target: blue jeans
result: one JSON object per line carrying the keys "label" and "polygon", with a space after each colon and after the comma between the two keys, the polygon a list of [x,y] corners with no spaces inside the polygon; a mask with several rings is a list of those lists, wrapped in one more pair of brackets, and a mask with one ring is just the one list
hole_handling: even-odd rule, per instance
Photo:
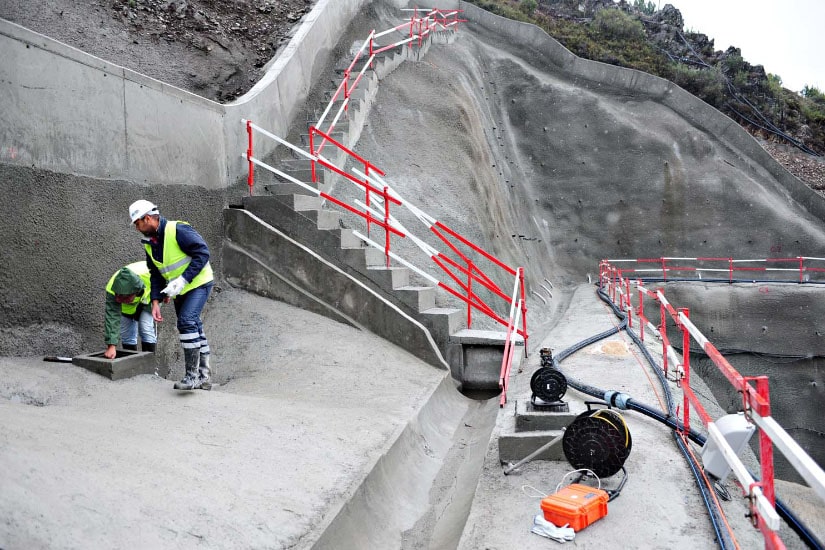
{"label": "blue jeans", "polygon": [[173,299],[177,318],[177,325],[180,341],[183,348],[199,348],[201,354],[210,354],[210,349],[203,328],[201,314],[213,287],[215,283],[209,282]]}
{"label": "blue jeans", "polygon": [[139,320],[135,320],[121,314],[120,323],[120,335],[123,344],[133,345],[137,345],[137,341],[138,331],[140,334],[140,338],[143,343],[156,343],[157,339],[154,322],[151,311],[151,307],[144,306],[139,316]]}

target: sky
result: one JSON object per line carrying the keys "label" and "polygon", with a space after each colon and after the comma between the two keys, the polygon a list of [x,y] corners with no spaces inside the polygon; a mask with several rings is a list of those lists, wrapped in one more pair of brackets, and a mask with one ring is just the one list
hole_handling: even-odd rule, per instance
{"label": "sky", "polygon": [[684,29],[704,33],[714,40],[714,49],[724,51],[731,45],[740,48],[744,59],[752,65],[763,65],[766,72],[779,75],[785,88],[799,92],[805,85],[814,86],[825,93],[825,0],[653,0],[659,10],[669,3],[680,11],[684,20]]}

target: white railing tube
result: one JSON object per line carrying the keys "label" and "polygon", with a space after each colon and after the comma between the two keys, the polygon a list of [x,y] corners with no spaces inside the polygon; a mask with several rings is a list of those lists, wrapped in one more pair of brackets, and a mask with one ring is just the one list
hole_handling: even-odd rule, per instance
{"label": "white railing tube", "polygon": [[755,410],[751,410],[750,415],[754,421],[770,438],[774,444],[821,499],[825,502],[825,473],[785,430],[771,416],[761,417]]}
{"label": "white railing tube", "polygon": [[[254,124],[255,123],[250,123],[250,127],[281,144],[298,153],[311,160],[317,160],[317,157],[314,156],[283,139]],[[246,123],[246,119],[242,119],[242,122]]]}
{"label": "white railing tube", "polygon": [[[403,265],[414,271],[432,283],[436,286],[439,286],[440,282],[434,277],[428,274],[416,266],[400,257],[392,251],[388,251],[389,256]],[[376,249],[386,252],[384,246],[376,243],[356,230],[352,230],[354,235]]]}
{"label": "white railing tube", "polygon": [[[249,157],[248,160],[259,166],[268,170],[288,180],[317,195],[321,194],[319,190],[297,179],[292,176],[281,171],[269,165],[268,164],[253,157]],[[245,154],[242,158],[247,158]]]}

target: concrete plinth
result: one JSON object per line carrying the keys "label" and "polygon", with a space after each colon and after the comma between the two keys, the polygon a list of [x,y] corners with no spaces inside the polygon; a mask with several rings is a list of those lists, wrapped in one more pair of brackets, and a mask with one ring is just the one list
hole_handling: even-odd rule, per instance
{"label": "concrete plinth", "polygon": [[558,430],[566,428],[579,414],[586,411],[586,407],[583,403],[576,401],[567,402],[569,411],[565,412],[551,412],[538,410],[533,407],[529,400],[524,399],[516,402],[515,432]]}
{"label": "concrete plinth", "polygon": [[[451,335],[448,347],[448,360],[454,377],[461,381],[463,389],[498,389],[501,370],[501,365],[506,339],[506,333],[502,332],[484,330],[464,329]],[[512,368],[517,370],[523,357],[523,340],[518,334],[515,338],[516,349],[514,356]]]}
{"label": "concrete plinth", "polygon": [[103,351],[73,357],[72,363],[78,366],[97,373],[114,380],[132,377],[141,374],[156,374],[155,354],[150,352],[143,352],[124,350],[117,350],[115,359],[108,359],[103,356]]}

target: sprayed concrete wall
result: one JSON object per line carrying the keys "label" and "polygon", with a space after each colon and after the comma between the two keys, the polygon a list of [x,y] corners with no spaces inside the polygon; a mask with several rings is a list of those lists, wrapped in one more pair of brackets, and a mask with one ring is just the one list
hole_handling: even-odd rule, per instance
{"label": "sprayed concrete wall", "polygon": [[[155,201],[166,218],[188,220],[207,239],[216,271],[221,274],[222,210],[244,193],[246,134],[240,119],[247,118],[284,136],[301,109],[313,82],[325,66],[342,30],[362,6],[365,0],[319,0],[287,47],[272,61],[264,78],[248,93],[229,105],[218,104],[90,55],[0,19],[0,171],[0,190],[15,213],[0,220],[0,231],[7,239],[0,255],[0,355],[76,354],[103,346],[103,289],[108,278],[119,268],[142,257],[138,234],[128,223],[126,207],[139,197]],[[161,329],[161,360],[174,361],[178,353],[171,305]],[[266,147],[261,143],[255,154],[266,155]]]}
{"label": "sprayed concrete wall", "polygon": [[[288,46],[273,59],[265,75],[248,93],[227,106],[203,98],[90,55],[9,22],[0,19],[0,93],[4,99],[0,113],[0,143],[6,152],[3,162],[65,173],[155,185],[194,185],[220,190],[246,173],[246,164],[241,156],[247,149],[247,137],[241,118],[249,119],[283,136],[302,107],[311,86],[327,62],[340,33],[365,0],[320,0],[307,16]],[[262,143],[257,155],[264,156],[268,146]]]}
{"label": "sprayed concrete wall", "polygon": [[[823,286],[770,283],[736,284],[677,283],[661,286],[666,298],[676,307],[687,307],[692,321],[723,354],[733,367],[743,376],[768,376],[770,389],[771,414],[818,464],[825,464],[825,440],[821,424],[821,408],[825,403],[825,304],[822,298]],[[715,365],[692,343],[691,370],[705,381],[721,407],[731,413],[742,410],[742,399]],[[804,482],[778,450],[775,455],[777,476],[788,481]],[[670,341],[677,347],[681,347],[681,336],[669,320],[668,329]],[[658,308],[647,306],[645,313],[650,319],[659,319]],[[758,453],[758,443],[755,437],[751,444]]]}

